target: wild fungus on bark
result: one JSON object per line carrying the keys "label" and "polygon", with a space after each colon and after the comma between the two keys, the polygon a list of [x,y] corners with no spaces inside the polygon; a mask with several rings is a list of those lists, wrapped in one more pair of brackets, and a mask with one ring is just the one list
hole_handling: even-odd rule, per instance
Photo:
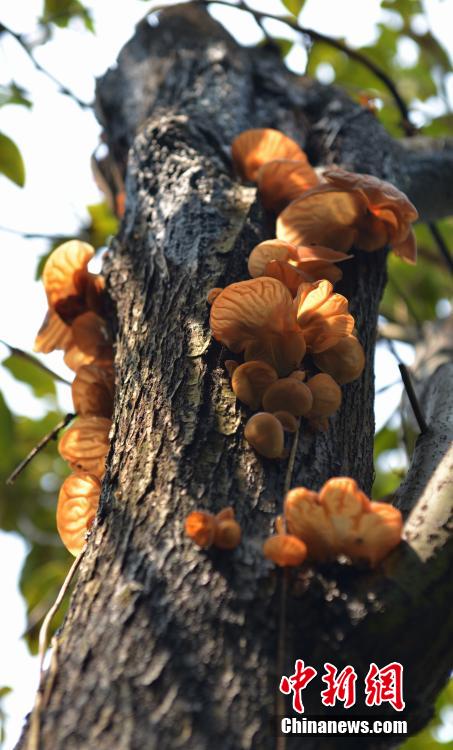
{"label": "wild fungus on bark", "polygon": [[271,278],[262,277],[255,279],[234,283],[225,288],[215,299],[212,305],[210,319],[211,330],[214,338],[236,353],[244,351],[245,361],[260,360],[272,366],[282,377],[298,367],[306,351],[305,341],[302,332],[297,324],[296,315],[291,294],[281,282]]}
{"label": "wild fungus on bark", "polygon": [[281,567],[294,567],[303,563],[307,556],[307,548],[305,544],[302,540],[291,534],[281,533],[269,537],[263,544],[263,552],[265,557]]}
{"label": "wild fungus on bark", "polygon": [[207,549],[213,545],[218,548],[224,550],[233,550],[238,546],[241,540],[241,530],[240,526],[234,517],[234,510],[230,507],[226,507],[215,515],[205,511],[193,511],[186,517],[185,524],[185,533],[196,545],[203,549]]}
{"label": "wild fungus on bark", "polygon": [[319,179],[304,154],[299,160],[281,159],[276,159],[265,164],[260,168],[257,176],[258,188],[263,206],[268,210],[278,213],[305,191],[318,185]]}
{"label": "wild fungus on bark", "polygon": [[86,535],[92,524],[98,508],[101,486],[99,478],[90,473],[82,472],[77,472],[66,478],[60,489],[56,515],[58,532],[63,543],[70,553],[75,556],[79,554],[85,545]]}
{"label": "wild fungus on bark", "polygon": [[72,384],[72,394],[74,407],[78,415],[83,416],[100,416],[109,418],[112,416],[114,387],[114,373],[112,367],[100,367],[97,365],[92,364],[80,367]]}
{"label": "wild fungus on bark", "polygon": [[327,279],[312,283],[302,283],[299,287],[294,304],[297,311],[297,321],[303,333],[308,348],[314,353],[322,352],[333,346],[344,337],[352,333],[354,326],[354,318],[348,313],[348,301],[344,296],[333,292],[333,285]]}
{"label": "wild fungus on bark", "polygon": [[403,524],[401,514],[397,509],[387,503],[373,502],[360,490],[353,479],[346,477],[337,477],[327,481],[319,493],[312,492],[304,488],[295,488],[287,494],[284,504],[284,514],[289,532],[306,542],[309,557],[314,560],[323,562],[335,559],[339,554],[345,554],[354,562],[365,560],[373,567],[386,557],[392,549],[398,545],[401,540]]}
{"label": "wild fungus on bark", "polygon": [[312,406],[310,410],[306,415],[313,427],[317,429],[326,430],[328,425],[327,418],[331,416],[341,407],[342,396],[340,387],[329,374],[321,373],[314,376],[307,381],[306,386],[310,391],[312,395]]}
{"label": "wild fungus on bark", "polygon": [[312,407],[313,401],[313,397],[309,388],[303,383],[292,377],[287,377],[278,380],[268,387],[263,397],[263,406],[266,411],[273,412],[277,412],[281,411],[288,412],[296,417],[300,417],[309,413]]}
{"label": "wild fungus on bark", "polygon": [[237,171],[244,180],[256,181],[261,167],[269,162],[277,159],[294,160],[306,160],[305,153],[292,139],[277,130],[269,128],[251,129],[242,132],[235,138],[232,144],[232,156],[234,165]]}
{"label": "wild fungus on bark", "polygon": [[404,194],[389,183],[372,176],[352,173],[337,168],[324,171],[325,183],[306,192],[287,207],[279,216],[277,222],[277,238],[298,245],[320,244],[342,251],[348,251],[353,246],[365,251],[372,252],[390,244],[397,255],[412,263],[416,262],[416,241],[411,225],[418,217],[417,210]]}
{"label": "wild fungus on bark", "polygon": [[341,385],[351,382],[358,378],[361,374],[365,366],[365,354],[363,348],[357,338],[352,334],[342,338],[332,347],[313,356],[314,361],[317,367],[324,372],[332,376],[337,383]]}
{"label": "wild fungus on bark", "polygon": [[245,438],[257,452],[267,458],[273,459],[283,457],[284,449],[284,432],[281,422],[272,414],[265,412],[258,412],[249,419],[245,426],[244,433]]}
{"label": "wild fungus on bark", "polygon": [[66,351],[71,346],[73,339],[71,328],[62,320],[54,310],[49,309],[35,339],[33,350],[40,353],[49,353],[55,350],[61,349]]}
{"label": "wild fungus on bark", "polygon": [[278,375],[274,368],[264,362],[256,360],[243,363],[235,368],[232,377],[232,389],[238,399],[247,405],[253,410],[257,410],[261,405],[264,393],[270,385],[278,380]]}
{"label": "wild fungus on bark", "polygon": [[71,427],[66,430],[59,442],[58,450],[63,459],[67,461],[72,469],[86,471],[102,479],[105,471],[105,460],[109,447],[109,433],[111,426],[111,420],[100,416],[84,416],[76,419]]}
{"label": "wild fungus on bark", "polygon": [[253,248],[248,260],[248,269],[252,278],[267,276],[277,279],[283,283],[295,297],[299,286],[304,281],[313,281],[326,279],[334,283],[342,278],[342,272],[335,264],[352,258],[352,256],[319,245],[307,246],[296,246],[278,239],[273,239],[262,242]]}

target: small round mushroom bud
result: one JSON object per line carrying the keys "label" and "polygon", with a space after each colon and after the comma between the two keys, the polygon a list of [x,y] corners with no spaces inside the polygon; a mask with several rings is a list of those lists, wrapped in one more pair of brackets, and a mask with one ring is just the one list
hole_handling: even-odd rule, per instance
{"label": "small round mushroom bud", "polygon": [[214,540],[216,525],[215,517],[210,513],[203,511],[192,511],[187,517],[185,523],[185,531],[187,535],[196,545],[202,548],[207,548],[211,546]]}
{"label": "small round mushroom bud", "polygon": [[214,540],[214,546],[226,550],[233,550],[238,546],[241,540],[241,529],[239,524],[235,519],[226,519],[217,521],[216,526]]}
{"label": "small round mushroom bud", "polygon": [[256,360],[252,360],[241,365],[234,370],[232,377],[232,388],[237,398],[254,410],[260,409],[263,395],[270,385],[278,380],[278,375],[274,368],[268,364],[264,362]]}
{"label": "small round mushroom bud", "polygon": [[288,377],[294,378],[300,382],[304,382],[306,378],[306,372],[302,370],[294,370],[294,371],[290,373]]}
{"label": "small round mushroom bud", "polygon": [[365,356],[363,348],[358,340],[352,334],[341,339],[332,347],[320,353],[314,355],[313,359],[317,367],[324,372],[332,376],[337,383],[341,385],[351,382],[360,376],[365,366]]}
{"label": "small round mushroom bud", "polygon": [[212,304],[216,298],[223,290],[223,288],[217,287],[210,289],[207,295],[207,301],[209,305],[213,305]]}
{"label": "small round mushroom bud", "polygon": [[322,373],[316,375],[307,381],[307,386],[311,391],[313,398],[313,404],[311,409],[307,416],[309,419],[320,420],[323,424],[326,419],[337,411],[341,404],[342,397],[340,388],[330,375]]}
{"label": "small round mushroom bud", "polygon": [[265,557],[271,560],[281,567],[294,567],[303,563],[307,556],[307,548],[303,541],[292,535],[288,534],[279,534],[271,536],[267,539],[263,546],[263,552]]}
{"label": "small round mushroom bud", "polygon": [[236,369],[239,367],[239,363],[237,361],[233,360],[225,360],[224,364],[227,371],[230,377],[231,378]]}
{"label": "small round mushroom bud", "polygon": [[292,433],[296,432],[299,424],[299,422],[294,415],[286,411],[278,411],[274,412],[274,416],[280,421],[285,431]]}
{"label": "small round mushroom bud", "polygon": [[306,415],[312,407],[313,399],[310,389],[304,383],[300,382],[294,378],[288,377],[286,378],[281,378],[267,389],[263,397],[263,405],[265,409],[271,412],[282,411],[286,411],[298,417]]}
{"label": "small round mushroom bud", "polygon": [[234,511],[232,507],[231,506],[227,506],[220,511],[216,514],[215,518],[217,522],[224,520],[227,520],[234,519]]}
{"label": "small round mushroom bud", "polygon": [[251,417],[245,426],[244,434],[245,438],[256,451],[267,458],[277,458],[282,457],[284,446],[284,434],[282,425],[274,415],[264,412],[259,412]]}

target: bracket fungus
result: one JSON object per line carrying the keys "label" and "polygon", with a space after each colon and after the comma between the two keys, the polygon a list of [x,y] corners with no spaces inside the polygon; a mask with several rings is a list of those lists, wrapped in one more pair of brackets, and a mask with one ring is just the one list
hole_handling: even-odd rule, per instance
{"label": "bracket fungus", "polygon": [[42,324],[35,339],[33,350],[40,353],[49,353],[58,349],[67,350],[71,346],[73,339],[71,328],[61,319],[55,311],[49,308]]}
{"label": "bracket fungus", "polygon": [[277,238],[297,245],[308,244],[320,244],[342,251],[348,251],[353,246],[365,251],[371,252],[390,244],[397,255],[412,263],[416,262],[416,241],[411,225],[418,217],[418,212],[405,195],[391,184],[370,175],[352,173],[336,168],[327,170],[322,174],[326,182],[306,192],[284,209],[277,219]]}
{"label": "bracket fungus", "polygon": [[245,361],[262,360],[275,368],[279,375],[285,375],[298,367],[306,351],[304,337],[297,323],[291,294],[282,283],[272,278],[261,277],[256,279],[234,283],[225,288],[215,299],[211,307],[210,324],[213,337],[236,353],[244,351]]}
{"label": "bracket fungus", "polygon": [[342,338],[332,347],[313,356],[314,361],[317,367],[324,372],[332,376],[337,383],[341,385],[349,383],[360,377],[365,365],[365,354],[362,346],[358,340],[353,334]]}
{"label": "bracket fungus", "polygon": [[72,394],[75,411],[81,416],[100,416],[109,418],[112,416],[114,388],[114,376],[113,367],[102,367],[93,364],[80,367],[72,384]]}
{"label": "bracket fungus", "polygon": [[250,129],[240,133],[232,142],[232,156],[234,165],[237,171],[244,180],[256,181],[261,167],[274,159],[305,160],[305,154],[295,141],[277,130],[269,128]]}
{"label": "bracket fungus", "polygon": [[254,410],[260,408],[264,393],[270,385],[278,380],[278,375],[274,368],[264,362],[257,360],[252,360],[242,364],[235,368],[232,374],[232,389],[238,399]]}
{"label": "bracket fungus", "polygon": [[282,424],[274,415],[266,412],[258,412],[249,419],[245,426],[244,433],[245,438],[250,444],[259,454],[271,459],[283,457],[284,449],[284,433]]}
{"label": "bracket fungus", "polygon": [[111,426],[111,420],[100,416],[83,416],[76,419],[63,435],[59,443],[58,450],[63,459],[67,461],[72,469],[86,471],[102,479],[105,469],[105,460],[109,447],[109,433]]}
{"label": "bracket fungus", "polygon": [[283,411],[288,412],[296,417],[304,416],[310,412],[313,402],[313,397],[311,392],[305,383],[298,381],[295,377],[280,378],[268,388],[263,397],[263,406],[266,411],[273,412]]}
{"label": "bracket fungus", "polygon": [[307,345],[313,353],[323,352],[333,346],[341,339],[351,333],[354,327],[354,318],[348,313],[348,301],[344,296],[333,292],[333,285],[328,280],[321,280],[313,283],[305,282],[300,285],[294,302],[297,312],[297,321],[302,330]]}
{"label": "bracket fungus", "polygon": [[313,426],[323,430],[327,429],[327,418],[331,416],[341,407],[342,396],[340,387],[329,374],[321,373],[314,376],[307,381],[306,385],[313,397],[312,406],[307,416]]}
{"label": "bracket fungus", "polygon": [[345,554],[354,562],[365,560],[373,567],[386,557],[392,549],[398,545],[401,539],[403,525],[401,513],[390,504],[371,501],[359,488],[353,479],[346,477],[337,477],[327,481],[318,494],[303,488],[295,488],[286,495],[284,506],[284,513],[289,532],[306,542],[309,558],[319,561],[334,560],[339,554]]}
{"label": "bracket fungus", "polygon": [[62,244],[53,251],[48,258],[43,269],[42,278],[47,296],[49,308],[55,310],[65,322],[71,322],[74,317],[86,309],[85,296],[85,288],[88,275],[87,265],[94,255],[94,248],[86,243],[75,239]]}
{"label": "bracket fungus", "polygon": [[59,493],[56,518],[58,532],[65,546],[72,555],[77,556],[85,545],[85,537],[92,524],[98,508],[101,486],[99,479],[91,473],[79,472],[71,475],[65,479]]}
{"label": "bracket fungus", "polygon": [[289,203],[300,196],[303,192],[317,185],[320,181],[316,173],[309,163],[304,153],[298,160],[282,159],[276,159],[265,164],[260,168],[257,176],[258,188],[263,206],[267,209],[279,213]]}
{"label": "bracket fungus", "polygon": [[263,548],[264,556],[272,561],[280,567],[294,567],[303,563],[307,556],[307,548],[304,542],[295,536],[290,534],[282,533],[270,536],[264,543]]}
{"label": "bracket fungus", "polygon": [[253,248],[248,260],[248,269],[252,278],[267,276],[277,279],[283,283],[295,297],[299,286],[303,281],[313,281],[326,279],[334,283],[342,278],[342,272],[335,264],[352,258],[352,256],[319,245],[307,246],[296,246],[278,239],[264,241]]}

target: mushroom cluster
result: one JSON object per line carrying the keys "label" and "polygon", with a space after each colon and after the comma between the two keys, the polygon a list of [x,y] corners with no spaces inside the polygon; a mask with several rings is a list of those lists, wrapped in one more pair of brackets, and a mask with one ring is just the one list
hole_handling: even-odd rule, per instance
{"label": "mushroom cluster", "polygon": [[193,511],[187,517],[185,523],[185,531],[187,536],[198,546],[203,549],[213,546],[223,550],[233,550],[238,546],[241,540],[241,528],[239,524],[235,519],[234,511],[232,507],[226,507],[215,515],[205,511]]}
{"label": "mushroom cluster", "polygon": [[105,298],[103,277],[88,272],[88,263],[94,255],[94,248],[84,242],[73,240],[60,245],[50,255],[45,264],[42,276],[49,308],[35,341],[34,350],[43,354],[59,349],[64,350],[64,362],[76,372],[72,387],[73,404],[77,417],[63,435],[58,447],[61,456],[67,461],[73,472],[64,482],[60,490],[57,508],[57,528],[63,543],[74,556],[84,548],[86,534],[92,524],[99,501],[101,485],[109,443],[114,389],[113,351],[111,338],[105,318]]}
{"label": "mushroom cluster", "polygon": [[359,488],[354,480],[348,477],[336,477],[327,481],[318,494],[303,487],[293,489],[285,496],[283,516],[278,517],[276,523],[276,534],[268,538],[264,544],[263,550],[266,557],[281,566],[297,566],[306,559],[318,562],[334,561],[340,555],[345,555],[353,562],[365,561],[373,568],[382,560],[400,543],[403,525],[401,512],[388,503],[371,501]]}

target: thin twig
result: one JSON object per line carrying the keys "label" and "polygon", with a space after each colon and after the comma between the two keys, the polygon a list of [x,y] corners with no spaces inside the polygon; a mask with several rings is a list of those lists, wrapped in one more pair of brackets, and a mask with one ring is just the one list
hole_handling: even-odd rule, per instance
{"label": "thin twig", "polygon": [[453,273],[453,258],[451,254],[447,244],[438,227],[434,222],[429,222],[427,225],[430,232],[437,245],[438,249],[451,273]]}
{"label": "thin twig", "polygon": [[427,432],[428,428],[421,406],[419,402],[412,383],[408,369],[405,364],[401,363],[398,365],[404,385],[404,386],[421,433],[423,434]]}
{"label": "thin twig", "polygon": [[36,232],[29,232],[18,230],[8,227],[0,225],[0,231],[6,232],[12,234],[19,236],[25,239],[43,239],[51,241],[60,241],[65,239],[66,235],[55,235]]}
{"label": "thin twig", "polygon": [[38,443],[20,463],[14,470],[6,480],[6,484],[12,485],[20,474],[33,459],[52,439],[56,439],[58,434],[71,420],[75,418],[76,414],[69,413],[45,436],[41,439]]}
{"label": "thin twig", "polygon": [[72,385],[69,381],[56,373],[45,365],[36,357],[25,351],[10,344],[4,340],[0,339],[0,343],[7,347],[12,354],[25,360],[38,368],[55,380],[66,385]]}
{"label": "thin twig", "polygon": [[[277,676],[283,675],[285,663],[286,627],[287,596],[288,588],[288,572],[285,567],[281,572],[281,580],[280,605],[278,635],[277,654]],[[291,485],[294,468],[299,436],[299,426],[294,434],[286,472],[283,493],[284,499]],[[279,691],[277,695],[276,705],[277,713],[276,719],[283,716],[285,712],[285,704],[283,694]],[[276,750],[285,750],[286,742],[286,736],[278,733],[277,735]],[[286,521],[284,511],[282,516],[284,533],[286,533]]]}
{"label": "thin twig", "polygon": [[3,24],[0,24],[0,34],[6,33],[13,37],[20,45],[38,71],[43,74],[56,85],[60,93],[70,98],[78,104],[78,106],[84,109],[92,109],[92,104],[89,103],[82,100],[63,84],[51,73],[39,63],[23,36],[19,33],[15,32],[11,29]]}

